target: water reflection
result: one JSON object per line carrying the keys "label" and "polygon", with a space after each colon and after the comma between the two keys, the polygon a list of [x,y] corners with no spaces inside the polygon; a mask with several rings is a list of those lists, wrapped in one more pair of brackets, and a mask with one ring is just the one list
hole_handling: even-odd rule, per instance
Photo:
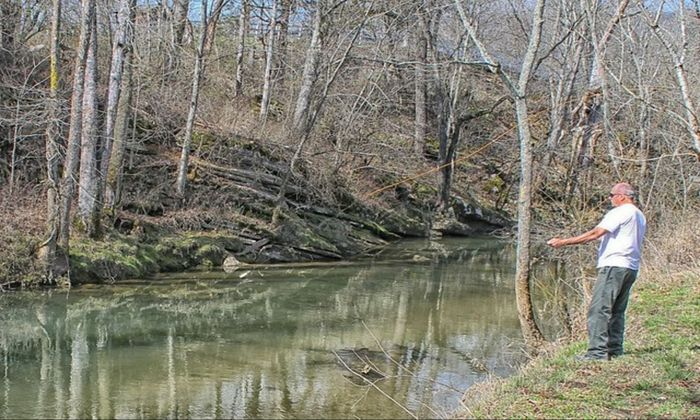
{"label": "water reflection", "polygon": [[519,327],[512,284],[513,249],[494,241],[462,240],[437,243],[417,241],[386,250],[378,260],[341,265],[251,270],[226,275],[206,273],[174,276],[164,279],[41,294],[13,293],[0,296],[3,387],[0,408],[3,418],[86,418],[198,417],[203,418],[409,417],[407,410],[419,417],[445,416],[456,407],[464,389],[490,375],[508,375],[522,359]]}

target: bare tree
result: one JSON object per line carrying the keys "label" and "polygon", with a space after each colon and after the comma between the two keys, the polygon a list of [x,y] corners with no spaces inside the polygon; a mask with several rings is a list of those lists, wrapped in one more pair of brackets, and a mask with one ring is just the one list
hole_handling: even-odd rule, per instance
{"label": "bare tree", "polygon": [[515,283],[518,312],[524,337],[533,350],[537,344],[545,340],[535,320],[530,288],[530,236],[532,189],[532,138],[528,113],[527,94],[527,89],[540,45],[544,18],[545,0],[537,0],[534,6],[532,22],[527,49],[524,55],[517,84],[513,81],[488,51],[477,35],[476,29],[468,18],[460,1],[454,0],[463,25],[489,68],[498,73],[510,92],[515,104],[515,113],[518,130],[518,136],[520,147],[520,181],[518,197],[518,225],[516,267]]}
{"label": "bare tree", "polygon": [[[609,126],[609,113],[607,99],[607,80],[604,63],[606,47],[615,29],[622,18],[630,0],[619,0],[616,11],[610,19],[602,36],[598,40],[596,30],[596,17],[597,5],[593,6],[590,0],[581,0],[582,8],[585,14],[593,53],[593,58],[590,69],[588,85],[579,103],[572,114],[577,121],[573,130],[573,139],[574,149],[568,178],[567,195],[571,198],[583,178],[584,184],[583,191],[589,191],[594,151],[598,139],[604,134],[607,141],[608,155],[615,171],[619,175],[619,167],[612,135]],[[583,177],[579,175],[583,170]]]}
{"label": "bare tree", "polygon": [[[105,124],[103,137],[102,154],[100,165],[100,172],[101,178],[99,194],[100,198],[104,198],[104,207],[111,213],[116,202],[116,180],[112,178],[111,182],[107,179],[112,167],[113,153],[119,153],[117,167],[121,167],[123,156],[123,137],[119,145],[115,145],[117,120],[120,116],[120,112],[129,112],[124,108],[120,108],[122,105],[128,107],[130,100],[130,81],[124,82],[125,73],[131,71],[131,67],[126,63],[127,55],[133,54],[133,27],[135,15],[136,0],[122,0],[119,5],[118,14],[118,26],[114,38],[109,82]],[[122,101],[121,94],[128,95],[126,104]],[[128,118],[122,114],[120,118]],[[125,136],[124,132],[119,135]]]}
{"label": "bare tree", "polygon": [[86,65],[91,33],[91,28],[95,11],[95,0],[81,0],[80,29],[79,41],[73,77],[73,88],[71,100],[71,110],[66,155],[61,184],[61,204],[58,243],[67,253],[69,245],[71,213],[71,207],[74,196],[75,178],[79,160],[82,125],[82,106],[84,90],[85,69]]}
{"label": "bare tree", "polygon": [[272,7],[269,18],[267,45],[266,46],[266,57],[265,68],[263,78],[263,87],[260,108],[260,118],[263,122],[267,119],[270,102],[273,72],[273,67],[275,48],[277,18],[278,0],[272,0]]}
{"label": "bare tree", "polygon": [[127,27],[123,66],[123,74],[121,79],[120,94],[115,117],[113,150],[105,177],[105,183],[104,206],[109,214],[113,214],[115,207],[120,201],[124,160],[126,149],[126,140],[128,128],[128,123],[131,113],[131,102],[133,87],[133,37],[135,13],[135,0],[131,0],[129,22]]}
{"label": "bare tree", "polygon": [[214,33],[209,33],[208,26],[212,18],[217,19],[223,7],[224,2],[221,0],[216,0],[211,16],[207,10],[207,0],[202,0],[201,5],[202,26],[199,43],[195,53],[195,66],[192,78],[192,85],[189,110],[184,135],[182,142],[181,156],[179,161],[176,185],[176,191],[178,195],[184,196],[187,183],[187,175],[194,123],[197,111],[202,76],[204,71],[205,47],[208,34],[214,36]]}
{"label": "bare tree", "polygon": [[691,139],[691,143],[690,148],[700,157],[700,109],[698,109],[691,94],[688,79],[688,72],[686,68],[686,59],[688,52],[689,40],[687,30],[687,15],[685,1],[679,1],[679,10],[675,13],[677,17],[680,31],[680,39],[677,44],[669,39],[668,31],[664,29],[660,22],[664,14],[664,2],[660,4],[653,19],[649,14],[642,2],[639,2],[644,18],[672,60],[674,73],[681,96],[686,117],[685,124]]}

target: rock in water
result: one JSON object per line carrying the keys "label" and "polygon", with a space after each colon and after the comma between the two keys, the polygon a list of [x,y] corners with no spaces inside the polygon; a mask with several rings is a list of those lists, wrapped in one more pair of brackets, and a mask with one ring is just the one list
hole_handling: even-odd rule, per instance
{"label": "rock in water", "polygon": [[226,257],[223,263],[223,268],[226,273],[231,273],[235,271],[239,268],[241,267],[242,263],[232,255],[231,255],[227,257]]}

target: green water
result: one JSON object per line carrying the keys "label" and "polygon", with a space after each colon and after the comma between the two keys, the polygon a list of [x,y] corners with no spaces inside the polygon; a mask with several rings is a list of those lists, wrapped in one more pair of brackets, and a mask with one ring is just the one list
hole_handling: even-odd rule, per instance
{"label": "green water", "polygon": [[239,270],[233,273],[191,273],[153,279],[51,292],[0,293],[0,418],[176,418],[339,418],[443,417],[458,408],[460,396],[469,386],[488,377],[509,375],[524,360],[513,286],[513,248],[492,240],[408,241],[389,248],[372,260],[339,264],[322,264]]}

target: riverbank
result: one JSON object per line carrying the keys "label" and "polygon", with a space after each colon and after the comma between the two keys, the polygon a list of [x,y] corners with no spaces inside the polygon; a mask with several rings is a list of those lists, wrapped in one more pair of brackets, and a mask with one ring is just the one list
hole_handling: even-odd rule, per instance
{"label": "riverbank", "polygon": [[[102,216],[102,235],[90,239],[78,226],[72,234],[69,255],[62,255],[57,268],[61,284],[101,283],[195,269],[219,269],[226,264],[248,263],[255,264],[344,260],[376,253],[392,240],[438,235],[477,236],[513,226],[508,214],[494,208],[461,184],[451,200],[449,209],[436,219],[435,201],[436,180],[401,184],[399,175],[366,169],[361,180],[350,181],[340,176],[328,179],[317,174],[318,168],[297,163],[296,173],[289,172],[289,155],[274,145],[262,146],[248,139],[234,136],[214,138],[201,146],[203,157],[193,158],[186,199],[177,195],[172,184],[179,156],[173,147],[152,145],[134,152],[132,168],[127,171],[120,210]],[[37,250],[45,239],[45,203],[42,188],[28,186],[21,194],[0,190],[0,213],[0,288],[30,287],[43,283],[43,269],[38,265]]]}
{"label": "riverbank", "polygon": [[578,341],[556,349],[535,360],[515,376],[501,380],[493,380],[473,387],[463,396],[462,405],[455,418],[640,418],[651,417],[674,418],[698,418],[700,413],[700,273],[696,270],[670,274],[647,270],[641,277],[632,296],[627,318],[626,355],[608,362],[583,362],[574,360],[574,355],[585,352],[585,341]]}

